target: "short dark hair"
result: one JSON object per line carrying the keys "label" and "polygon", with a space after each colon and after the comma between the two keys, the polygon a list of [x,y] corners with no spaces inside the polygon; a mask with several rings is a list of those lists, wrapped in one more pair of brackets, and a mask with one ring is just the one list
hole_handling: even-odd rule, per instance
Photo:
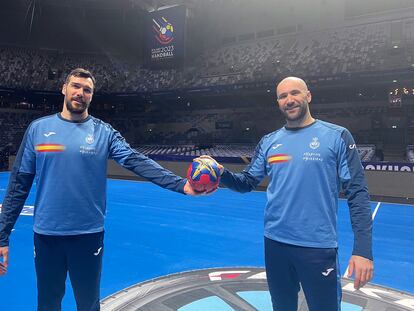
{"label": "short dark hair", "polygon": [[95,89],[95,87],[96,81],[94,77],[91,72],[85,69],[81,68],[75,68],[77,69],[73,69],[67,76],[65,82],[67,84],[72,76],[77,77],[86,78],[90,78],[92,81]]}

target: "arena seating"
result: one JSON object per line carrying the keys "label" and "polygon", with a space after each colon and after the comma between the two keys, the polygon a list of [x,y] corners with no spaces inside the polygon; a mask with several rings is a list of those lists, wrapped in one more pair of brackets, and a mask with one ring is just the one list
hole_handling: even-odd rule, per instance
{"label": "arena seating", "polygon": [[358,153],[361,159],[361,161],[367,162],[372,160],[375,154],[375,145],[358,145],[357,147]]}
{"label": "arena seating", "polygon": [[209,155],[215,157],[252,157],[255,147],[256,146],[246,145],[217,145],[209,147],[204,147],[193,145],[140,145],[135,147],[138,151],[146,155],[171,155],[192,156],[196,157],[202,155]]}
{"label": "arena seating", "polygon": [[9,109],[2,109],[0,115],[0,169],[8,169],[8,156],[17,154],[17,152],[25,131],[30,122],[34,119],[41,116],[39,113],[35,114],[31,112],[26,112],[17,110]]}
{"label": "arena seating", "polygon": [[407,155],[407,161],[413,163],[414,163],[414,145],[410,145],[406,147]]}
{"label": "arena seating", "polygon": [[[253,156],[256,145],[248,145],[230,144],[226,145],[221,144],[209,147],[199,147],[195,145],[140,145],[135,148],[140,152],[146,155],[171,155],[192,156],[209,155],[213,157],[226,157],[230,158],[249,157],[249,158]],[[375,145],[358,145],[357,149],[362,161],[371,161],[375,154]]]}
{"label": "arena seating", "polygon": [[[64,51],[17,47],[0,47],[0,87],[21,90],[59,91],[66,73],[71,69],[78,66],[90,69],[98,80],[97,88],[100,93],[150,92],[226,85],[235,89],[242,87],[244,83],[253,83],[263,81],[274,81],[283,75],[293,73],[305,77],[322,77],[354,73],[412,68],[414,57],[411,52],[414,38],[414,20],[401,20],[402,32],[401,42],[410,48],[401,48],[397,53],[393,53],[390,21],[318,31],[291,33],[233,43],[213,48],[187,62],[185,69],[152,70],[115,55],[93,54],[80,54]],[[247,146],[257,141],[262,134],[281,126],[283,121],[269,118],[274,115],[274,111],[259,111],[250,126],[251,111],[243,111],[238,107],[231,112],[224,109],[199,110],[191,108],[190,113],[160,110],[156,113],[151,110],[134,117],[135,123],[130,120],[130,116],[109,114],[104,118],[123,134],[132,145],[157,144],[167,147],[148,147],[147,154],[181,154],[195,156],[206,153],[215,156],[230,156],[251,155],[253,148],[249,147],[244,151],[225,143],[237,142]],[[373,136],[371,115],[385,115],[389,109],[387,105],[378,105],[374,98],[373,103],[366,100],[365,104],[351,109],[347,106],[341,107],[342,102],[334,109],[327,105],[313,106],[314,117],[344,126],[350,129],[358,143],[377,143],[382,137]],[[12,141],[14,146],[18,146],[25,128],[36,115],[8,112],[0,116],[0,141],[2,146]],[[375,155],[375,146],[358,145],[362,161],[371,161]],[[215,126],[222,121],[233,123],[232,128],[223,129]],[[216,146],[209,148],[195,148],[200,141]],[[36,116],[58,110],[45,109]],[[407,149],[407,159],[411,160],[412,149]],[[190,133],[193,128],[200,131],[194,136]],[[0,108],[15,108],[4,105],[2,100]],[[154,125],[153,130],[147,124]]]}
{"label": "arena seating", "polygon": [[[209,50],[188,63],[185,69],[157,70],[152,71],[113,55],[79,54],[54,50],[39,50],[28,48],[0,47],[0,86],[20,89],[47,90],[55,91],[61,87],[62,80],[70,69],[80,66],[90,69],[97,77],[99,92],[144,92],[219,85],[232,85],[269,80],[295,72],[295,75],[307,77],[333,76],[346,73],[391,70],[402,68],[410,68],[414,60],[411,50],[402,48],[390,56],[391,46],[390,21],[321,31],[293,33],[243,42],[238,42]],[[406,19],[403,23],[403,33],[402,42],[412,42],[414,35],[414,22]]]}
{"label": "arena seating", "polygon": [[[251,157],[255,149],[255,144],[234,144],[212,143],[206,146],[201,146],[197,144],[187,144],[191,140],[183,133],[178,132],[171,128],[168,132],[150,133],[146,135],[136,135],[133,129],[134,127],[133,122],[128,122],[120,117],[112,118],[108,117],[104,120],[109,122],[123,134],[132,145],[139,151],[147,155],[163,155],[186,156],[196,157],[205,154],[215,157],[237,158],[244,157]],[[1,152],[7,147],[7,154],[16,154],[25,130],[32,120],[45,114],[43,112],[26,110],[3,108],[0,117],[0,140]],[[370,161],[374,160],[376,150],[375,145],[369,144],[357,146],[359,155],[362,161]],[[407,161],[414,162],[414,145],[407,146]],[[199,141],[208,143],[208,140],[212,138],[207,135],[199,137]],[[183,142],[185,143],[164,144],[156,143],[161,141],[168,142]],[[152,144],[141,144],[146,140]],[[216,135],[216,139],[220,139],[220,135]],[[219,129],[216,133],[220,133]],[[221,140],[225,141],[225,137]]]}

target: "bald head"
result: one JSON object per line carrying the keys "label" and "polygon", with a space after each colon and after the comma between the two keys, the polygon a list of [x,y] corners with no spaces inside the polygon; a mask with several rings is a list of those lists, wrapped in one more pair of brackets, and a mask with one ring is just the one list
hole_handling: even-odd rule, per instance
{"label": "bald head", "polygon": [[307,85],[304,80],[297,77],[285,77],[277,86],[276,91],[278,98],[281,92],[279,91],[283,89],[287,86],[291,86],[296,88],[306,93],[307,91],[308,93],[308,89]]}
{"label": "bald head", "polygon": [[312,96],[304,80],[296,77],[287,77],[278,84],[276,91],[279,108],[287,121],[288,127],[301,127],[311,123],[313,120],[309,110],[309,104],[311,101]]}

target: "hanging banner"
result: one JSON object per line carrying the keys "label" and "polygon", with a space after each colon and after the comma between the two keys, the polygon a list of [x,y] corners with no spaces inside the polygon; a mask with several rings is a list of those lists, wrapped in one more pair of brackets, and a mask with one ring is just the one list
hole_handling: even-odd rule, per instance
{"label": "hanging banner", "polygon": [[147,54],[151,68],[174,68],[180,66],[184,59],[185,51],[186,7],[182,6],[175,6],[149,13],[146,29],[147,37]]}

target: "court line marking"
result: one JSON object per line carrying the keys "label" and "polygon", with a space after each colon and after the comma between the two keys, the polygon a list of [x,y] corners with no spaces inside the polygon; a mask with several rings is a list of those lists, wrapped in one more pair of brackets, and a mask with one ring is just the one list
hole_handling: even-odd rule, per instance
{"label": "court line marking", "polygon": [[378,210],[381,204],[381,202],[378,202],[372,216],[372,220],[374,220]]}
{"label": "court line marking", "polygon": [[[33,214],[34,206],[32,205],[24,205],[24,206],[20,214],[22,216],[33,216]],[[0,214],[1,212],[2,204],[0,204]],[[29,211],[26,210],[29,209]]]}
{"label": "court line marking", "polygon": [[[375,209],[374,210],[373,214],[372,215],[372,219],[374,222],[375,217],[382,202],[378,202]],[[346,269],[344,274],[343,275],[344,278],[348,278],[347,276],[349,268],[349,264]]]}

